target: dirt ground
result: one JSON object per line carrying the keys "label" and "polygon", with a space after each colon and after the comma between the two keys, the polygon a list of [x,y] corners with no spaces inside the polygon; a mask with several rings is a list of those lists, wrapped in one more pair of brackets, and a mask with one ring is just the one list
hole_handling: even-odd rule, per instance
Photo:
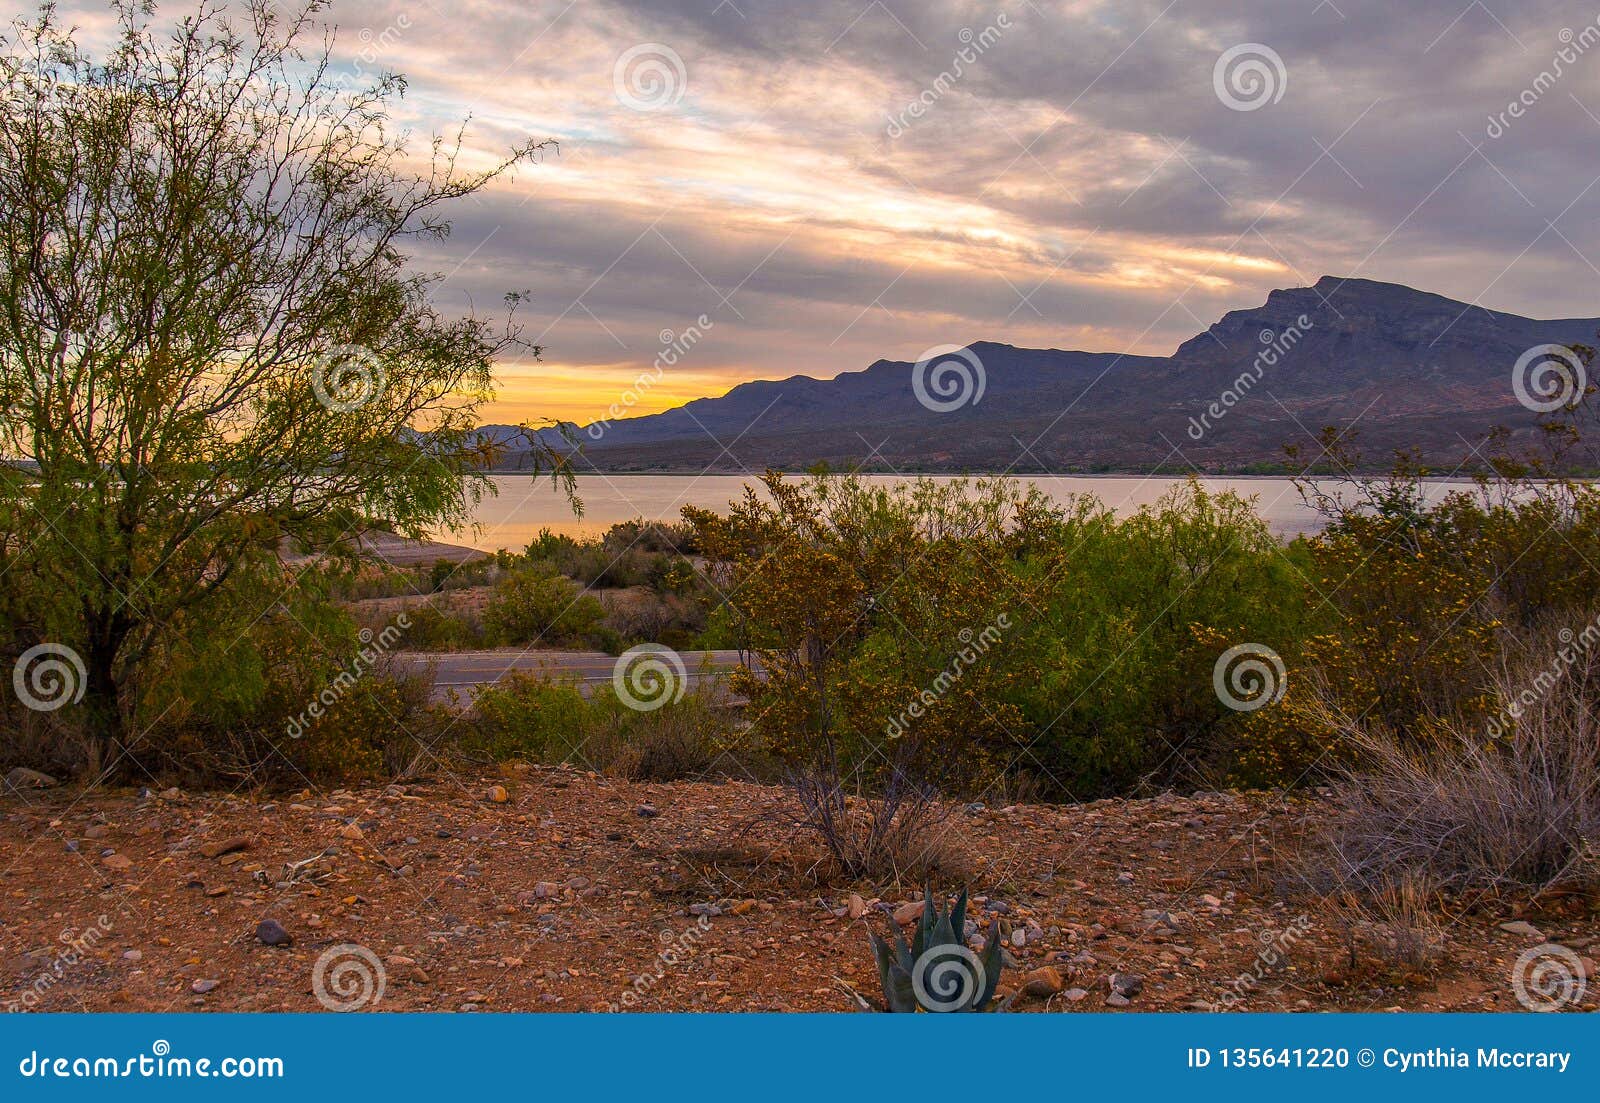
{"label": "dirt ground", "polygon": [[[0,796],[0,1002],[14,1010],[168,1011],[465,1010],[851,1010],[846,985],[876,1000],[879,991],[866,931],[886,932],[915,891],[829,882],[814,846],[788,822],[783,791],[741,783],[633,784],[566,769],[527,768],[368,790],[270,797],[50,789]],[[1282,855],[1318,804],[1261,794],[1222,793],[1069,806],[954,807],[946,826],[977,897],[969,913],[986,936],[997,919],[1012,962],[1001,978],[1018,1011],[1189,1010],[1518,1010],[1511,979],[1519,955],[1558,941],[1592,971],[1593,902],[1558,897],[1521,916],[1509,902],[1486,899],[1423,934],[1431,951],[1420,965],[1382,952],[1388,929],[1355,923],[1331,902],[1308,895]],[[1593,1009],[1600,983],[1577,1006]]]}

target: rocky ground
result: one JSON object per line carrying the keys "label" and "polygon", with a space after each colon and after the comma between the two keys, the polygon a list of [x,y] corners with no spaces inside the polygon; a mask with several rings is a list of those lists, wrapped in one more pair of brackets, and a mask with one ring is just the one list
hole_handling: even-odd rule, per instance
{"label": "rocky ground", "polygon": [[[867,933],[912,917],[915,892],[828,880],[814,846],[788,823],[783,791],[739,783],[632,784],[569,770],[532,768],[377,789],[275,797],[44,789],[0,794],[0,998],[9,1009],[311,1011],[324,1007],[390,1010],[850,1010],[848,987],[878,998]],[[1399,932],[1308,894],[1285,855],[1316,804],[1265,795],[1221,793],[1068,806],[955,807],[947,827],[977,896],[969,914],[986,936],[997,922],[1010,958],[1002,983],[1019,1011],[1186,1010],[1518,1010],[1510,977],[1520,954],[1559,941],[1589,971],[1593,902],[1565,896],[1522,907],[1489,898],[1431,925]],[[1600,983],[1578,1005],[1593,1009]]]}

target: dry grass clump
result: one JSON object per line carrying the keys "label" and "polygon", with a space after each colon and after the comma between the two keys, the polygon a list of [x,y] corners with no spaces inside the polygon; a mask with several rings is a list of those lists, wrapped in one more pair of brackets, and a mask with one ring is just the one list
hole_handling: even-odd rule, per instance
{"label": "dry grass clump", "polygon": [[1378,726],[1328,709],[1324,717],[1353,753],[1335,783],[1336,816],[1325,840],[1323,878],[1335,886],[1357,888],[1373,899],[1407,885],[1407,891],[1538,890],[1560,883],[1593,883],[1600,875],[1593,844],[1600,839],[1600,726],[1595,717],[1596,659],[1568,650],[1569,666],[1553,679],[1547,661],[1499,679],[1498,695],[1507,705],[1502,721],[1474,731],[1452,723],[1434,744],[1423,747],[1403,743]]}

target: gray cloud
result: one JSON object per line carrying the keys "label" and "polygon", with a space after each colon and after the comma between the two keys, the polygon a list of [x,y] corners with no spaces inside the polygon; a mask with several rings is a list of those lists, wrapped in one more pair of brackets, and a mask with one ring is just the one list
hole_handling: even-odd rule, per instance
{"label": "gray cloud", "polygon": [[[977,339],[1164,353],[1222,311],[1259,302],[1268,290],[1331,273],[1400,281],[1536,316],[1593,314],[1600,186],[1600,41],[1544,88],[1564,27],[1590,43],[1600,6],[1494,0],[1177,3],[1150,0],[1080,3],[877,0],[578,0],[520,4],[405,2],[336,4],[346,46],[357,52],[403,18],[410,26],[383,48],[381,64],[412,75],[408,122],[432,129],[471,112],[476,142],[488,148],[530,136],[562,138],[562,153],[461,210],[450,243],[422,259],[450,276],[444,294],[489,304],[507,287],[535,291],[530,321],[562,364],[647,362],[659,333],[712,311],[722,326],[704,364],[736,378],[851,370],[878,356],[905,357],[936,341]],[[643,41],[667,44],[683,61],[688,83],[681,100],[650,116],[620,106],[610,84],[617,55]],[[1222,50],[1253,41],[1277,51],[1288,76],[1282,99],[1254,111],[1231,111],[1213,92],[1213,68]],[[963,35],[996,25],[1002,12],[1011,25],[895,138],[885,126],[951,69]],[[1532,97],[1520,117],[1491,125],[1515,100]]]}

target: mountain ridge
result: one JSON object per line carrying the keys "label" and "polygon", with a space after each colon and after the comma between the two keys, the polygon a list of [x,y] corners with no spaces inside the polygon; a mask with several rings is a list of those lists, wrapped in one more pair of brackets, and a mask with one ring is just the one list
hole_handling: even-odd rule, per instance
{"label": "mountain ridge", "polygon": [[1087,472],[1181,470],[1227,473],[1278,467],[1288,443],[1310,445],[1324,424],[1355,429],[1371,454],[1382,457],[1399,448],[1417,448],[1431,464],[1457,464],[1497,424],[1525,437],[1536,432],[1536,414],[1519,403],[1511,379],[1519,357],[1535,345],[1592,343],[1600,318],[1534,319],[1383,281],[1323,276],[1314,285],[1273,289],[1261,305],[1231,310],[1166,356],[1019,347],[995,341],[974,341],[929,365],[883,358],[825,380],[800,374],[777,380],[754,380],[660,413],[579,427],[579,470],[642,471],[801,469],[821,463],[893,471]]}

